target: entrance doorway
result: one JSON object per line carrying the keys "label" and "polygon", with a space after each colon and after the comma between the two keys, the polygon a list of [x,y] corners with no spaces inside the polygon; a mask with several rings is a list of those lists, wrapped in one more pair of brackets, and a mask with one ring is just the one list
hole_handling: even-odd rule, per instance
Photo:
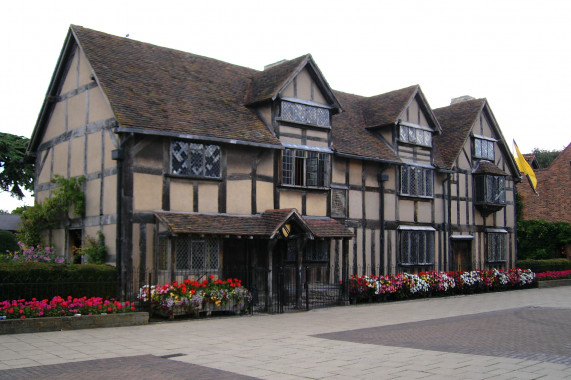
{"label": "entrance doorway", "polygon": [[472,257],[471,253],[472,239],[454,239],[454,237],[451,241],[451,246],[453,257],[453,264],[452,269],[456,271],[472,271]]}

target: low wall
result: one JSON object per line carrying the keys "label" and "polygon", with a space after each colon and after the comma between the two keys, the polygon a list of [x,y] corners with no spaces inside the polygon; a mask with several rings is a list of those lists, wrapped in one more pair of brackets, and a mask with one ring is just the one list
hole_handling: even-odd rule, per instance
{"label": "low wall", "polygon": [[117,327],[139,325],[144,325],[148,324],[149,316],[147,312],[137,312],[133,313],[112,314],[104,315],[87,315],[59,317],[49,317],[21,319],[0,320],[0,334],[30,333],[56,331],[81,329],[111,327]]}
{"label": "low wall", "polygon": [[559,280],[554,280],[538,281],[538,287],[541,288],[545,288],[563,286],[570,286],[571,284],[571,279],[557,279]]}

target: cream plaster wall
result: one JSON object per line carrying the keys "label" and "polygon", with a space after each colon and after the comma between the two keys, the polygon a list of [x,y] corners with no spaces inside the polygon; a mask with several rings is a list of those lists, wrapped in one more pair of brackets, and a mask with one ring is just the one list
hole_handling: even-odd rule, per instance
{"label": "cream plaster wall", "polygon": [[103,93],[99,87],[96,87],[89,90],[89,121],[90,123],[101,120],[105,120],[113,117],[113,113],[106,100]]}
{"label": "cream plaster wall", "polygon": [[92,82],[91,76],[91,72],[92,73],[86,58],[83,52],[81,52],[79,58],[79,67],[78,86],[83,86],[91,82]]}
{"label": "cream plaster wall", "polygon": [[361,191],[349,190],[349,197],[348,201],[349,211],[349,218],[354,219],[360,219],[363,217],[362,212],[362,195]]}
{"label": "cream plaster wall", "polygon": [[414,222],[414,202],[415,201],[402,198],[400,198],[398,206],[399,208],[399,221],[404,222]]}
{"label": "cream plaster wall", "polygon": [[279,194],[280,198],[280,208],[294,208],[301,212],[302,210],[302,200],[301,193],[296,191],[285,191],[281,190]]}
{"label": "cream plaster wall", "polygon": [[104,165],[105,169],[112,168],[116,167],[117,165],[116,161],[112,160],[112,155],[111,151],[118,148],[117,147],[109,136],[109,132],[104,132],[104,140],[105,148],[104,161]]}
{"label": "cream plaster wall", "polygon": [[77,128],[86,124],[86,92],[82,92],[66,100],[68,103],[68,130],[72,130]]}
{"label": "cream plaster wall", "polygon": [[78,49],[76,48],[73,53],[73,57],[70,64],[63,84],[59,94],[61,95],[66,93],[77,88],[77,73],[78,53]]}
{"label": "cream plaster wall", "polygon": [[170,182],[170,195],[170,210],[180,212],[193,212],[193,199],[194,195],[193,190],[193,183],[183,179],[179,180],[173,178]]}
{"label": "cream plaster wall", "polygon": [[104,180],[103,207],[103,215],[115,214],[117,211],[117,204],[116,200],[117,196],[117,175],[111,175],[109,176],[105,176]]}
{"label": "cream plaster wall", "polygon": [[110,224],[108,225],[104,225],[102,233],[104,234],[105,239],[105,243],[108,250],[108,254],[106,259],[106,263],[115,264],[115,260],[114,257],[116,253],[115,240],[116,242],[116,234],[117,224]]}
{"label": "cream plaster wall", "polygon": [[198,192],[198,212],[218,212],[218,196],[219,192],[218,189],[219,185],[216,183],[205,182],[203,183],[199,183]]}
{"label": "cream plaster wall", "polygon": [[306,196],[306,214],[312,216],[327,216],[327,195],[322,193],[308,193]]}
{"label": "cream plaster wall", "polygon": [[257,212],[259,213],[269,209],[274,209],[273,194],[273,184],[271,183],[260,181],[256,181],[256,194]]}
{"label": "cream plaster wall", "polygon": [[432,203],[430,202],[422,202],[418,201],[416,206],[417,208],[417,218],[418,222],[423,223],[431,223],[432,221]]}
{"label": "cream plaster wall", "polygon": [[[40,164],[43,160],[43,157],[48,156],[45,161],[44,165],[43,166],[39,172],[37,180],[38,184],[43,183],[50,181],[51,177],[51,157],[53,153],[53,149],[51,149],[38,153],[43,156],[39,159]],[[39,171],[39,165],[37,168],[38,168]]]}
{"label": "cream plaster wall", "polygon": [[380,206],[380,197],[378,193],[372,192],[365,192],[365,210],[366,216],[365,214],[366,219],[371,220],[379,220],[380,218],[379,212]]}
{"label": "cream plaster wall", "polygon": [[102,148],[101,144],[102,140],[101,132],[96,133],[92,133],[87,136],[87,172],[88,174],[97,172],[101,171],[102,158],[101,156]]}
{"label": "cream plaster wall", "polygon": [[65,143],[61,143],[57,145],[53,149],[54,153],[53,171],[52,176],[57,174],[63,177],[67,177],[68,150],[68,145],[66,141]]}
{"label": "cream plaster wall", "polygon": [[[274,167],[274,161],[273,159],[274,155],[274,151],[266,151],[265,153],[264,151],[262,158],[259,163],[257,167],[257,174],[259,175],[263,175],[271,177],[273,177]],[[278,155],[281,152],[277,152]]]}
{"label": "cream plaster wall", "polygon": [[341,184],[345,184],[345,180],[346,166],[347,161],[345,160],[341,160],[337,158],[333,157],[332,174],[332,183]]}
{"label": "cream plaster wall", "polygon": [[84,174],[84,166],[85,160],[84,156],[85,148],[85,138],[83,135],[82,137],[74,138],[71,141],[70,176],[75,177],[80,176]]}
{"label": "cream plaster wall", "polygon": [[48,126],[44,131],[44,135],[42,138],[42,142],[46,142],[55,137],[64,133],[66,129],[66,122],[65,118],[66,108],[66,101],[61,101],[57,102],[49,119]]}
{"label": "cream plaster wall", "polygon": [[230,150],[230,148],[227,152],[227,174],[233,174],[237,173],[242,174],[247,174],[251,173],[252,163],[251,157],[249,153],[244,150]]}
{"label": "cream plaster wall", "polygon": [[376,165],[365,165],[365,186],[369,187],[373,187],[375,188],[379,187],[378,178],[377,173],[378,175],[378,169]]}
{"label": "cream plaster wall", "polygon": [[100,216],[100,206],[101,184],[101,179],[97,178],[87,181],[85,187],[86,210],[85,214],[87,217],[92,216]]}
{"label": "cream plaster wall", "polygon": [[356,185],[361,186],[362,184],[362,166],[361,162],[354,160],[350,160],[349,163],[349,183],[352,185]]}
{"label": "cream plaster wall", "polygon": [[227,212],[231,214],[250,214],[252,205],[251,204],[251,200],[252,182],[248,180],[243,180],[239,181],[227,181],[227,197],[226,204]]}
{"label": "cream plaster wall", "polygon": [[162,177],[148,174],[134,173],[133,176],[133,212],[145,211],[149,211],[161,209],[162,195]]}

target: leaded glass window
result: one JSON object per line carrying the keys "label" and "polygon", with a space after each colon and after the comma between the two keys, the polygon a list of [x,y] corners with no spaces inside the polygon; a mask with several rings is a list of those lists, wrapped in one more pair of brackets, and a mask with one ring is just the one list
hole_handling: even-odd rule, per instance
{"label": "leaded glass window", "polygon": [[401,166],[401,181],[400,194],[402,195],[424,197],[433,197],[433,169],[413,166]]}
{"label": "leaded glass window", "polygon": [[487,238],[487,261],[490,262],[506,261],[506,233],[502,232],[490,232],[486,234]]}
{"label": "leaded glass window", "polygon": [[474,175],[475,183],[475,202],[482,204],[494,204],[503,205],[506,203],[505,188],[505,176],[485,175]]}
{"label": "leaded glass window", "polygon": [[426,146],[432,146],[432,134],[430,131],[405,125],[400,125],[400,141],[410,143]]}
{"label": "leaded glass window", "polygon": [[323,127],[330,127],[330,114],[329,109],[320,107],[312,106],[294,102],[282,101],[281,104],[281,119],[285,121],[315,125]]}
{"label": "leaded glass window", "polygon": [[176,237],[174,241],[175,248],[174,252],[175,258],[175,269],[179,271],[214,271],[218,270],[219,264],[219,240],[213,237],[207,237],[199,239],[193,239],[189,237]]}
{"label": "leaded glass window", "polygon": [[171,173],[184,176],[215,178],[219,178],[221,170],[220,160],[221,156],[220,147],[216,145],[210,145],[180,141],[174,141],[171,145]]}
{"label": "leaded glass window", "polygon": [[288,149],[283,150],[282,159],[282,184],[287,185],[314,187],[324,187],[328,186],[328,169],[329,155],[325,153],[293,149]]}
{"label": "leaded glass window", "polygon": [[418,230],[400,230],[400,237],[399,264],[404,265],[431,265],[434,261],[434,231]]}
{"label": "leaded glass window", "polygon": [[481,158],[486,159],[492,161],[494,160],[494,141],[478,138],[474,138],[474,156],[477,158]]}

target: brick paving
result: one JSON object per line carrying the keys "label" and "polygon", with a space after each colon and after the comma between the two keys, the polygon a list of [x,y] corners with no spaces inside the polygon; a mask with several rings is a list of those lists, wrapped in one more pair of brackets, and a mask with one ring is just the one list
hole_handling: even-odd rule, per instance
{"label": "brick paving", "polygon": [[203,366],[175,361],[151,355],[138,356],[91,360],[53,365],[48,365],[22,368],[0,371],[0,379],[22,380],[27,379],[66,380],[89,379],[133,379],[146,380],[156,379],[169,380],[182,379],[203,380],[218,379],[223,380],[227,379],[246,380],[256,378]]}
{"label": "brick paving", "polygon": [[320,338],[378,345],[393,346],[457,353],[507,357],[558,363],[571,366],[571,309],[526,307],[520,308],[424,321],[314,335]]}
{"label": "brick paving", "polygon": [[[0,336],[0,379],[72,378],[77,379],[107,378],[144,379],[247,378],[290,380],[313,379],[333,380],[342,379],[440,379],[448,377],[466,379],[571,379],[571,366],[565,357],[569,358],[569,327],[571,300],[568,287],[520,290],[515,291],[330,308],[289,314],[241,316],[163,322],[140,326],[4,335]],[[325,334],[355,334],[356,329],[362,337],[352,340],[324,339]],[[443,336],[464,342],[452,345]],[[493,344],[501,348],[501,352],[487,350]]]}

